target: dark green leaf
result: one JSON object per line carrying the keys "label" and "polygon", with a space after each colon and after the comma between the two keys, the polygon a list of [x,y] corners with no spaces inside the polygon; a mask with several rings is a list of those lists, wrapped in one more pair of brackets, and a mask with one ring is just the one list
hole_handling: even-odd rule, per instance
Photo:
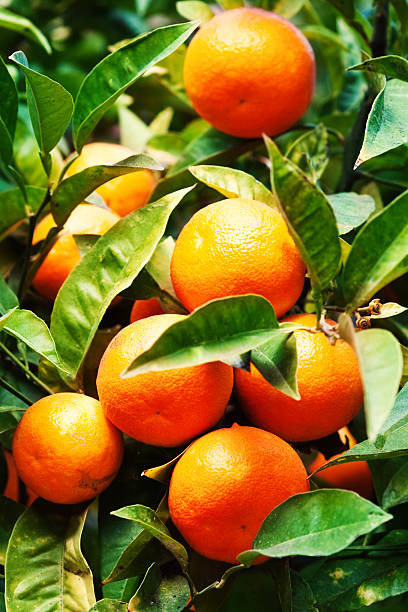
{"label": "dark green leaf", "polygon": [[2,434],[9,431],[14,431],[17,425],[18,421],[17,417],[15,415],[10,412],[4,412],[0,414],[0,434]]}
{"label": "dark green leaf", "polygon": [[383,493],[382,500],[382,506],[386,509],[396,506],[403,503],[408,502],[408,459],[406,458],[403,465],[397,470],[388,483],[388,484]]}
{"label": "dark green leaf", "polygon": [[373,198],[368,195],[362,195],[350,192],[344,192],[326,196],[334,212],[336,218],[338,229],[340,235],[345,234],[353,229],[362,225],[375,210],[375,203]]}
{"label": "dark green leaf", "polygon": [[292,143],[289,149],[286,153],[286,158],[296,164],[315,184],[322,175],[329,161],[329,147],[328,134],[327,130],[323,124],[319,124],[317,127],[304,133],[296,140]]}
{"label": "dark green leaf", "polygon": [[19,302],[17,297],[6,282],[2,275],[0,273],[0,315],[4,315],[10,310],[14,308],[19,306]]}
{"label": "dark green leaf", "polygon": [[314,24],[307,24],[301,28],[302,33],[305,35],[308,40],[321,42],[328,46],[334,46],[343,51],[349,52],[349,48],[346,43],[341,36],[341,35],[326,27],[322,25]]}
{"label": "dark green leaf", "polygon": [[48,41],[39,29],[30,21],[26,18],[3,8],[0,8],[0,28],[4,28],[10,30],[15,31],[37,42],[49,55],[53,52]]}
{"label": "dark green leaf", "polygon": [[198,21],[202,24],[210,20],[214,15],[214,14],[210,6],[204,2],[197,0],[184,0],[176,3],[176,8],[178,13],[187,20],[191,20]]}
{"label": "dark green leaf", "polygon": [[318,612],[318,608],[315,606],[316,600],[310,586],[303,578],[300,574],[292,570],[290,573],[292,589],[292,612]]}
{"label": "dark green leaf", "polygon": [[408,271],[408,192],[404,192],[385,208],[373,216],[359,232],[353,243],[343,271],[343,292],[348,304],[348,310],[351,311],[367,301],[384,286]]}
{"label": "dark green leaf", "polygon": [[356,8],[354,0],[328,0],[341,14],[349,25],[367,42],[371,39],[372,33],[372,28],[369,22],[366,20],[361,11]]}
{"label": "dark green leaf", "polygon": [[359,70],[383,74],[391,79],[393,78],[408,81],[408,60],[398,55],[388,55],[386,56],[376,57],[367,59],[361,63],[352,66],[346,69],[349,70]]}
{"label": "dark green leaf", "polygon": [[273,386],[290,397],[300,400],[300,395],[298,389],[296,376],[298,363],[297,360],[296,339],[293,334],[285,337],[280,335],[257,348],[251,351],[251,361],[261,373],[266,380]]}
{"label": "dark green leaf", "polygon": [[131,213],[114,225],[81,260],[63,285],[56,299],[51,318],[51,329],[62,364],[74,378],[77,374],[104,313],[114,297],[131,285],[133,281],[152,255],[164,232],[171,212],[191,188],[168,195],[157,202],[147,205]]}
{"label": "dark green leaf", "polygon": [[131,173],[144,168],[148,168],[154,170],[163,170],[162,166],[148,156],[143,154],[132,156],[113,165],[102,165],[92,166],[62,181],[54,192],[51,201],[51,207],[54,218],[61,227],[64,224],[75,207],[80,203],[98,187],[116,177]]}
{"label": "dark green leaf", "polygon": [[[13,154],[13,141],[15,133],[18,107],[18,96],[16,86],[2,58],[0,56],[0,157],[5,165],[9,163]],[[1,26],[1,8],[0,10],[0,28]]]}
{"label": "dark green leaf", "polygon": [[392,79],[386,83],[385,88],[376,96],[367,121],[363,144],[356,162],[355,167],[376,156],[395,148],[408,141],[408,83],[397,79]]}
{"label": "dark green leaf", "polygon": [[12,612],[28,612],[45,607],[56,612],[82,612],[89,609],[95,602],[94,589],[91,571],[81,551],[80,544],[81,536],[87,512],[80,512],[74,507],[60,506],[38,500],[20,516],[15,525],[8,547],[5,566],[7,611]]}
{"label": "dark green leaf", "polygon": [[[2,239],[16,227],[21,222],[28,216],[28,210],[26,210],[25,202],[21,191],[18,187],[0,192],[0,207],[1,211],[0,224],[0,239]],[[34,212],[37,210],[44,198],[46,191],[45,189],[36,187],[26,187],[27,195],[30,209]]]}
{"label": "dark green leaf", "polygon": [[326,197],[321,190],[308,179],[304,173],[291,162],[283,157],[272,140],[266,137],[266,144],[272,164],[271,179],[273,190],[279,201],[281,210],[287,222],[295,242],[308,268],[312,283],[316,290],[325,289],[336,274],[340,264],[341,252],[339,237],[334,214]]}
{"label": "dark green leaf", "polygon": [[198,24],[185,23],[160,28],[142,35],[109,55],[96,65],[83,82],[76,98],[73,120],[73,136],[76,149],[79,153],[92,131],[103,115],[126,89],[131,85],[149,68],[169,55],[191,35],[196,28]]}
{"label": "dark green leaf", "polygon": [[4,565],[5,561],[7,548],[10,536],[14,527],[15,523],[20,515],[24,512],[25,508],[23,505],[16,502],[3,496],[0,496],[0,564]]}
{"label": "dark green leaf", "polygon": [[179,612],[184,609],[190,598],[190,590],[188,582],[185,577],[181,576],[163,577],[158,564],[152,564],[149,568],[141,584],[135,594],[129,602],[128,612]]}
{"label": "dark green leaf", "polygon": [[17,64],[23,71],[26,77],[28,106],[35,135],[40,148],[43,154],[47,154],[56,146],[63,135],[70,121],[73,109],[73,102],[71,94],[60,84],[46,76],[28,67],[27,59],[23,52],[18,51],[10,56],[10,60]]}
{"label": "dark green leaf", "polygon": [[287,329],[280,329],[272,305],[264,297],[253,295],[246,295],[213,300],[198,308],[184,319],[171,325],[148,350],[135,359],[126,371],[125,376],[129,377],[146,371],[157,371],[196,365],[203,363],[233,358],[262,344],[277,334],[287,334]]}
{"label": "dark green leaf", "polygon": [[257,180],[251,175],[239,170],[220,166],[203,165],[199,166],[193,166],[189,168],[192,175],[196,178],[210,187],[215,189],[227,198],[240,198],[256,200],[264,203],[274,208],[277,208],[277,204],[273,195],[261,182]]}
{"label": "dark green leaf", "polygon": [[274,509],[264,521],[253,543],[253,550],[242,553],[237,557],[241,563],[250,564],[260,555],[277,558],[295,555],[312,556],[327,556],[343,550],[359,536],[370,532],[385,522],[390,521],[393,517],[377,506],[352,492],[338,489],[321,489],[293,496]]}

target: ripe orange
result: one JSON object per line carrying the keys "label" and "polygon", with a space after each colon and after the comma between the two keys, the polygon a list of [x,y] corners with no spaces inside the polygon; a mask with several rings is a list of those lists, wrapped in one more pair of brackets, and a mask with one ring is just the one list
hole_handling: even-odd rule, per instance
{"label": "ripe orange", "polygon": [[7,466],[8,476],[6,486],[3,492],[4,496],[13,500],[17,502],[19,501],[19,480],[15,462],[12,455],[8,450],[4,449],[3,451]]}
{"label": "ripe orange", "polygon": [[242,199],[230,199],[211,204],[198,211],[183,228],[177,240],[171,262],[171,276],[177,296],[186,308],[190,311],[215,298],[253,293],[262,295],[272,303],[278,316],[282,315],[292,307],[300,296],[304,284],[305,266],[287,228],[285,221],[279,213],[267,205],[257,201]]}
{"label": "ripe orange", "polygon": [[107,487],[117,474],[123,457],[123,444],[122,435],[105,417],[100,403],[91,397],[74,393],[58,393],[40,399],[25,412],[17,427],[13,441],[13,454],[20,477],[29,488],[43,498],[55,503],[66,504],[78,503],[93,498]]}
{"label": "ripe orange", "polygon": [[252,427],[241,427],[235,424],[232,428],[213,431],[195,441],[186,451],[177,463],[172,475],[169,492],[169,508],[172,521],[192,548],[205,557],[236,564],[236,558],[239,553],[251,547],[254,538],[266,516],[278,505],[294,494],[310,490],[306,471],[296,452],[285,442],[271,433]]}
{"label": "ripe orange", "polygon": [[119,429],[137,440],[151,445],[172,447],[180,445],[209,429],[217,423],[223,414],[231,393],[233,384],[233,372],[231,367],[221,362],[215,362],[192,367],[140,374],[133,377],[124,379],[120,377],[123,370],[141,353],[148,349],[157,338],[172,324],[182,319],[183,315],[164,314],[140,320],[122,329],[110,343],[104,354],[99,367],[97,379],[97,387],[100,400],[106,415]]}
{"label": "ripe orange", "polygon": [[[298,357],[297,381],[301,399],[297,401],[289,397],[270,385],[252,364],[250,373],[240,369],[236,371],[235,380],[239,399],[243,408],[251,423],[272,432],[289,441],[304,441],[316,439],[333,433],[351,421],[362,406],[363,398],[363,390],[357,358],[350,345],[343,340],[337,340],[333,346],[323,332],[314,333],[304,330],[295,331]],[[287,317],[284,321],[292,321],[312,328],[316,321],[316,316],[303,314]]]}
{"label": "ripe orange", "polygon": [[[336,488],[340,488],[353,491],[368,499],[372,499],[374,491],[372,476],[370,470],[366,461],[357,461],[338,465],[327,468],[317,474],[314,478],[322,483]],[[345,444],[348,437],[350,449],[356,445],[356,441],[347,427],[344,427],[337,433]],[[327,462],[323,454],[319,452],[309,467],[309,473],[311,474]],[[334,455],[331,459],[338,458],[341,454]]]}
{"label": "ripe orange", "polygon": [[302,116],[308,107],[313,94],[315,78],[315,62],[312,48],[302,33],[287,20],[271,12],[255,8],[239,8],[221,13],[202,26],[188,47],[184,67],[184,81],[186,90],[197,113],[217,129],[232,135],[248,138],[259,137],[264,133],[272,136],[287,130]]}
{"label": "ripe orange", "polygon": [[[96,192],[103,198],[108,207],[122,217],[133,211],[145,205],[148,201],[156,185],[156,180],[151,170],[143,169],[132,173],[117,177],[97,188]],[[81,153],[67,169],[66,178],[94,165],[103,164],[112,165],[136,153],[132,150],[119,144],[96,142],[84,146]]]}
{"label": "ripe orange", "polygon": [[157,298],[152,298],[147,300],[136,300],[133,305],[130,316],[130,323],[133,323],[141,319],[156,315],[163,314],[163,310]]}
{"label": "ripe orange", "polygon": [[[33,287],[43,296],[50,300],[54,300],[60,288],[70,273],[79,262],[81,257],[73,236],[75,234],[92,234],[101,235],[105,233],[121,218],[110,210],[87,204],[81,204],[75,208],[53,246],[38,270],[33,281]],[[40,221],[35,230],[33,238],[34,244],[46,238],[50,229],[56,225],[51,214],[48,214]]]}

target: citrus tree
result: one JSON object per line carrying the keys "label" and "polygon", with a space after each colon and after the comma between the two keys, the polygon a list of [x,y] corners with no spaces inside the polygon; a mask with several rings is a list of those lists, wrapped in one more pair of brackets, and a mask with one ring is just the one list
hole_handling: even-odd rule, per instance
{"label": "citrus tree", "polygon": [[0,9],[0,269],[0,561],[2,568],[0,608],[9,612],[235,611],[337,612],[366,609],[394,612],[406,610],[408,600],[408,328],[406,275],[408,271],[408,59],[408,5],[405,0],[251,0],[125,2],[13,2]]}

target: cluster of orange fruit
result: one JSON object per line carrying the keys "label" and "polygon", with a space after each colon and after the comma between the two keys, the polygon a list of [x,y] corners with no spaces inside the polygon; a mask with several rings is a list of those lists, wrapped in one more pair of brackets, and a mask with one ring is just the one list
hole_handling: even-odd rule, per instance
{"label": "cluster of orange fruit", "polygon": [[[90,499],[105,489],[117,474],[123,457],[122,432],[143,443],[173,448],[196,439],[176,463],[169,488],[169,507],[172,520],[186,541],[198,552],[210,558],[235,563],[237,555],[250,546],[262,522],[273,508],[294,494],[310,490],[306,471],[301,459],[289,443],[314,440],[334,433],[350,422],[362,406],[363,392],[357,360],[349,344],[339,339],[333,346],[323,332],[314,329],[314,315],[297,315],[284,318],[305,327],[294,332],[298,356],[297,380],[301,398],[298,402],[271,386],[252,364],[250,372],[237,370],[222,362],[141,374],[123,379],[120,374],[172,324],[182,319],[183,315],[165,314],[157,300],[135,302],[130,323],[115,336],[103,355],[97,377],[98,400],[77,393],[60,393],[42,399],[25,411],[14,436],[13,454],[21,479],[40,496],[57,503],[70,504]],[[221,130],[238,133],[232,125],[241,125],[239,136],[257,136],[261,130],[272,134],[285,129],[300,117],[310,101],[314,78],[314,60],[307,42],[296,28],[276,15],[253,9],[237,9],[220,14],[203,27],[193,40],[187,54],[185,72],[186,88],[199,113]],[[211,204],[198,211],[183,228],[177,240],[171,262],[171,277],[178,300],[190,311],[215,298],[254,293],[268,299],[280,318],[296,304],[304,286],[305,266],[280,213],[265,204],[254,200],[231,199]],[[118,178],[98,190],[113,212],[84,204],[77,208],[36,276],[34,287],[44,295],[52,299],[79,257],[71,234],[107,231],[120,215],[146,203],[154,186],[153,177],[145,170],[143,189],[137,182],[142,173]],[[237,27],[254,62],[278,74],[282,87],[278,91],[272,74],[267,80],[267,91],[242,86],[242,50],[236,48]],[[109,148],[116,145],[88,145],[70,168],[71,174],[93,163],[117,161],[130,153]],[[252,425],[211,430],[223,418],[235,381],[236,393],[245,416]],[[218,76],[215,70],[202,71],[202,55],[225,72],[225,87],[231,87],[227,118],[212,85]],[[306,70],[287,73],[287,66],[276,65],[282,47],[294,63]],[[47,216],[38,227],[34,240],[42,240],[53,223]],[[332,481],[348,487],[349,481],[338,476],[343,466],[332,470]],[[223,65],[219,57],[231,57],[237,62]],[[234,107],[233,95],[241,99]],[[317,457],[315,466],[321,465],[322,457]],[[262,114],[267,121],[260,125]]]}

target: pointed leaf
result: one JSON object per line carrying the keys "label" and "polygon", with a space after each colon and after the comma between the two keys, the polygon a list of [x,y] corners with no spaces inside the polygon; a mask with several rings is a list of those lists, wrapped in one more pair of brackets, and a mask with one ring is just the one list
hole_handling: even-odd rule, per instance
{"label": "pointed leaf", "polygon": [[257,200],[262,202],[276,209],[277,205],[276,201],[272,193],[259,181],[249,174],[239,170],[220,166],[203,165],[199,166],[191,166],[189,169],[193,176],[210,187],[214,188],[227,198],[241,198]]}
{"label": "pointed leaf", "polygon": [[408,271],[408,191],[398,196],[393,202],[372,217],[360,231],[353,242],[350,252],[344,267],[342,284],[344,295],[348,304],[347,310],[351,311],[367,301],[384,286]]}
{"label": "pointed leaf", "polygon": [[114,297],[129,286],[149,260],[165,230],[168,219],[172,211],[191,188],[168,195],[131,213],[122,219],[97,241],[96,245],[84,256],[63,285],[55,301],[51,319],[51,329],[62,364],[72,377],[76,376],[104,313]]}
{"label": "pointed leaf", "polygon": [[22,69],[26,77],[28,104],[30,116],[37,141],[43,154],[47,154],[56,146],[63,135],[70,121],[73,109],[73,102],[71,94],[60,84],[32,69],[28,65],[27,59],[23,52],[17,51],[9,58]]}
{"label": "pointed leaf", "polygon": [[345,234],[353,229],[362,225],[375,210],[375,203],[373,198],[368,195],[362,195],[355,193],[338,193],[326,196],[335,214],[338,230],[340,235]]}
{"label": "pointed leaf", "polygon": [[257,348],[251,351],[251,361],[260,372],[265,379],[273,386],[293,399],[300,399],[296,377],[298,361],[297,360],[296,339],[293,334],[288,336],[278,336]]}
{"label": "pointed leaf", "polygon": [[[19,188],[12,188],[0,192],[0,207],[1,211],[0,222],[0,241],[28,216],[28,211],[26,208],[26,204],[21,191]],[[27,186],[26,189],[29,207],[33,213],[37,210],[42,202],[47,191],[43,188]]]}
{"label": "pointed leaf", "polygon": [[37,42],[49,55],[53,52],[47,39],[42,33],[31,21],[24,17],[16,14],[4,8],[0,8],[0,28],[4,28],[10,30],[15,31]]}
{"label": "pointed leaf", "polygon": [[3,276],[0,273],[0,314],[2,315],[6,314],[10,310],[19,306],[19,300],[15,294],[6,282]]}
{"label": "pointed leaf", "polygon": [[374,504],[362,498],[354,492],[337,489],[320,489],[314,491],[295,495],[276,507],[264,521],[253,543],[253,550],[242,553],[237,557],[241,563],[250,564],[260,555],[277,558],[295,555],[308,556],[328,556],[343,550],[358,537],[372,531],[380,525],[394,518]]}
{"label": "pointed leaf", "polygon": [[370,58],[360,63],[347,68],[347,70],[358,70],[383,74],[391,79],[393,78],[408,82],[408,60],[403,57],[396,55],[388,55],[385,56]]}
{"label": "pointed leaf", "polygon": [[210,20],[214,15],[214,13],[209,5],[204,2],[197,0],[184,0],[176,3],[176,7],[177,11],[180,15],[186,19],[190,20],[199,21],[200,24],[203,24]]}
{"label": "pointed leaf", "polygon": [[[7,165],[11,159],[13,154],[13,142],[15,133],[18,107],[18,96],[16,86],[2,58],[0,58],[0,148],[0,156],[4,164]],[[0,10],[0,28],[1,26],[1,8]]]}
{"label": "pointed leaf", "polygon": [[197,27],[198,23],[185,23],[183,24],[171,25],[143,34],[101,60],[85,78],[77,95],[73,120],[73,136],[76,149],[79,153],[92,131],[104,114],[127,88],[131,85],[149,68],[169,55],[191,35]]}
{"label": "pointed leaf", "polygon": [[179,576],[163,577],[160,568],[155,562],[149,568],[141,584],[132,598],[129,602],[128,612],[178,612],[184,609],[190,598],[190,588],[187,579],[183,576]]}
{"label": "pointed leaf", "polygon": [[386,509],[408,502],[408,460],[406,460],[404,464],[394,474],[389,481],[383,493],[382,500],[382,506]]}
{"label": "pointed leaf", "polygon": [[287,222],[294,240],[308,268],[313,287],[317,290],[324,290],[336,274],[340,264],[341,256],[341,250],[336,222],[333,212],[326,197],[320,189],[315,185],[291,162],[283,157],[272,140],[266,137],[266,144],[272,164],[271,177],[274,192],[279,201],[281,211]]}
{"label": "pointed leaf", "polygon": [[164,168],[150,157],[143,154],[138,154],[125,159],[113,165],[100,165],[92,166],[67,178],[59,184],[52,196],[51,205],[53,216],[57,224],[61,226],[65,223],[74,208],[98,187],[116,177],[128,174],[144,168],[148,168],[154,170],[161,170]]}
{"label": "pointed leaf", "polygon": [[396,303],[392,302],[389,302],[381,305],[381,310],[379,314],[372,314],[371,317],[373,320],[378,319],[393,317],[405,312],[407,308]]}

